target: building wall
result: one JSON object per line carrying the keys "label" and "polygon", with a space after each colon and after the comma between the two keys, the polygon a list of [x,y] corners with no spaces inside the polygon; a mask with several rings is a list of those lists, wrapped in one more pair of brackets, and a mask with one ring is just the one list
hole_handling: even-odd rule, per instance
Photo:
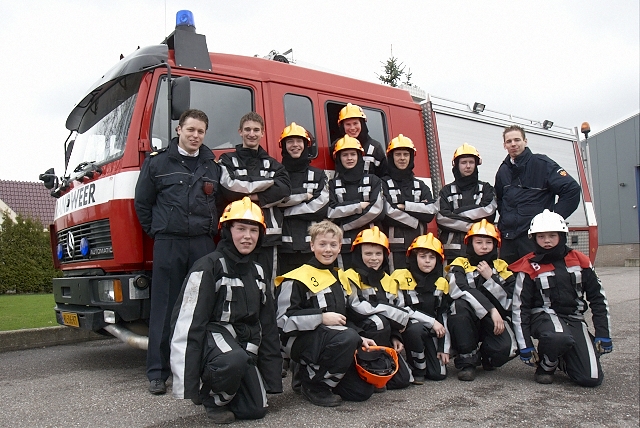
{"label": "building wall", "polygon": [[588,138],[587,142],[581,142],[588,147],[593,196],[598,226],[599,245],[620,244],[631,244],[639,242],[638,192],[636,186],[636,169],[640,164],[640,115],[636,115]]}

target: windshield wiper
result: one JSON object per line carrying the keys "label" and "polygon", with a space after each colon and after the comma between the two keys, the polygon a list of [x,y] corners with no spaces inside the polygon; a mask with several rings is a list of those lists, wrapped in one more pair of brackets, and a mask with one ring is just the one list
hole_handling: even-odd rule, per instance
{"label": "windshield wiper", "polygon": [[74,178],[76,180],[81,182],[84,177],[91,179],[93,178],[95,173],[102,174],[102,168],[95,165],[95,161],[83,161],[74,169],[74,173],[75,172],[85,171]]}

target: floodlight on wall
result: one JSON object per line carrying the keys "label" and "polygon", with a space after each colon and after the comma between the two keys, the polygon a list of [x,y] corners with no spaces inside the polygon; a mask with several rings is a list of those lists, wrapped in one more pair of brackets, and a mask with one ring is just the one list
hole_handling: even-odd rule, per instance
{"label": "floodlight on wall", "polygon": [[553,122],[548,120],[545,120],[542,125],[544,129],[549,129],[553,126]]}
{"label": "floodlight on wall", "polygon": [[484,111],[485,107],[485,105],[481,103],[477,102],[475,102],[473,106],[473,112],[478,113],[480,113]]}

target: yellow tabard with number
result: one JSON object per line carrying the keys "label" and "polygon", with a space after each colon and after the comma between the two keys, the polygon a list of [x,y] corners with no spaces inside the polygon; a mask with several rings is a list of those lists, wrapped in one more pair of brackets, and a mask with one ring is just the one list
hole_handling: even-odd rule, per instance
{"label": "yellow tabard with number", "polygon": [[[381,280],[381,284],[384,291],[392,294],[397,295],[398,293],[398,285],[396,281],[392,279],[386,272]],[[353,269],[348,269],[345,273],[348,278],[356,285],[361,289],[374,288],[362,282],[359,274]]]}
{"label": "yellow tabard with number", "polygon": [[[398,269],[393,272],[391,278],[397,282],[398,282],[400,290],[414,290],[417,285],[417,282],[414,278],[411,273],[408,269]],[[443,277],[439,277],[435,282],[435,286],[437,290],[441,290],[445,294],[449,294],[449,284],[447,280]]]}
{"label": "yellow tabard with number", "polygon": [[[329,287],[335,283],[336,279],[328,269],[319,269],[306,264],[296,269],[276,278],[275,281],[275,287],[279,286],[285,279],[291,279],[299,281],[306,285],[314,294]],[[350,295],[351,289],[347,276],[344,271],[340,269],[337,269],[338,276],[341,284],[346,292]]]}
{"label": "yellow tabard with number", "polygon": [[[497,259],[493,261],[494,268],[499,275],[504,279],[509,278],[513,273],[507,269],[508,265],[503,259]],[[459,266],[463,268],[466,274],[467,273],[475,271],[477,267],[471,265],[467,258],[462,257],[458,257],[449,265],[446,269],[448,272],[451,266]]]}

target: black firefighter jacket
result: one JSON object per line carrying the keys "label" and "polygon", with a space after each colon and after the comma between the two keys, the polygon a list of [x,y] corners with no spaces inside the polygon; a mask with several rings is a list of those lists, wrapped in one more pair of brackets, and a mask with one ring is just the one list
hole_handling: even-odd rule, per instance
{"label": "black firefighter jacket", "polygon": [[493,187],[488,183],[479,181],[474,185],[463,189],[455,182],[445,185],[440,191],[438,201],[438,213],[436,219],[439,229],[439,238],[443,244],[446,258],[450,260],[466,255],[466,249],[464,245],[464,238],[472,224],[485,219],[489,222],[493,223],[497,206],[496,199]]}
{"label": "black firefighter jacket", "polygon": [[[541,154],[533,154],[527,146],[523,153],[516,158],[515,165],[508,155],[499,168],[496,175],[495,186],[499,216],[498,226],[503,239],[514,239],[527,232],[533,217],[546,209],[561,215],[565,219],[575,211],[580,201],[580,186],[566,171],[550,158]],[[555,202],[556,194],[559,200]]]}
{"label": "black firefighter jacket", "polygon": [[283,165],[274,159],[261,147],[256,150],[245,148],[237,144],[235,152],[225,153],[220,158],[220,163],[222,167],[220,182],[224,199],[228,203],[256,193],[259,199],[259,204],[263,211],[267,228],[265,238],[262,244],[263,247],[271,247],[280,244],[282,233],[282,211],[275,206],[291,194],[291,183],[286,170]]}
{"label": "black firefighter jacket", "polygon": [[[288,171],[292,187],[291,196],[282,201],[279,205],[283,212],[284,216],[282,238],[282,243],[279,249],[279,253],[288,253],[299,252],[310,253],[310,237],[307,230],[311,222],[319,222],[326,218],[329,204],[329,192],[326,174],[320,169],[313,167],[309,167],[302,171]],[[308,195],[313,195],[309,200]]]}
{"label": "black firefighter jacket", "polygon": [[216,206],[216,199],[219,195],[220,166],[215,162],[215,157],[209,148],[202,144],[200,148],[196,170],[192,171],[184,162],[178,151],[177,138],[174,138],[166,149],[151,154],[144,162],[136,186],[134,204],[139,221],[145,233],[154,238],[164,235],[175,235],[184,237],[205,235],[214,236],[217,232],[217,227],[219,218]]}
{"label": "black firefighter jacket", "polygon": [[[373,222],[380,227],[380,222],[384,216],[384,198],[382,190],[381,181],[376,175],[366,174],[357,182],[346,182],[338,175],[330,181],[330,200],[328,214],[328,218],[342,228],[344,233],[341,253],[350,253],[353,240],[359,232],[370,227]],[[362,210],[360,202],[368,202],[367,206]]]}
{"label": "black firefighter jacket", "polygon": [[[426,226],[433,218],[437,211],[437,207],[429,187],[421,180],[415,177],[411,180],[396,181],[387,176],[382,179],[385,202],[385,216],[383,223],[389,240],[390,250],[394,252],[405,252],[416,237],[424,234]],[[404,211],[397,208],[398,204],[404,204]]]}
{"label": "black firefighter jacket", "polygon": [[232,260],[219,249],[226,244],[222,240],[217,250],[196,261],[186,278],[172,314],[171,363],[173,378],[173,395],[177,398],[194,398],[198,396],[202,368],[206,362],[202,360],[207,336],[212,325],[220,326],[232,332],[237,341],[257,362],[257,366],[265,382],[265,390],[270,393],[282,392],[281,368],[282,362],[273,300],[266,284],[264,272],[261,266],[248,257],[238,260]]}

